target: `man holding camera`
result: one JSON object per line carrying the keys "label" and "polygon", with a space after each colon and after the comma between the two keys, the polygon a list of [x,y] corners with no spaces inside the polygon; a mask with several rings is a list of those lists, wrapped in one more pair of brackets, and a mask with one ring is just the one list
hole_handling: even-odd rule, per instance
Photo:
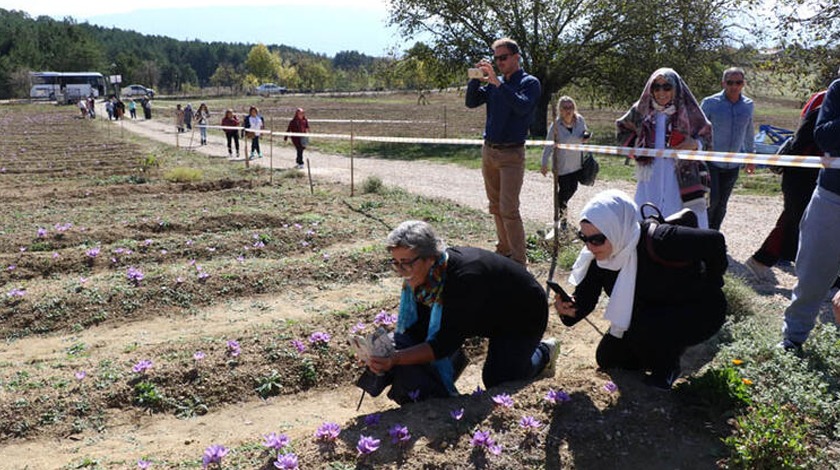
{"label": "man holding camera", "polygon": [[482,151],[482,172],[489,204],[489,211],[494,217],[498,241],[495,251],[524,265],[527,264],[525,249],[525,233],[519,209],[519,199],[524,177],[525,163],[525,141],[534,118],[534,111],[541,92],[540,82],[537,78],[526,73],[520,66],[520,49],[516,42],[508,38],[501,38],[491,45],[494,52],[493,60],[502,76],[497,76],[491,61],[481,60],[471,71],[466,93],[465,103],[468,108],[475,108],[487,103],[487,112]]}

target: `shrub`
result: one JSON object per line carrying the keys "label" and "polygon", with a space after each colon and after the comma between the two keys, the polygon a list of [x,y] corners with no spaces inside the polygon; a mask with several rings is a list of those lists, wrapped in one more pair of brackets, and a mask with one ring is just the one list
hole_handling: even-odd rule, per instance
{"label": "shrub", "polygon": [[381,193],[384,189],[384,185],[382,181],[379,177],[375,176],[369,176],[363,181],[362,186],[362,194],[377,194]]}
{"label": "shrub", "polygon": [[732,411],[737,413],[752,403],[748,387],[737,370],[731,367],[726,367],[721,369],[709,369],[699,376],[690,379],[687,383],[681,384],[676,388],[679,392],[693,395],[713,411],[722,414]]}
{"label": "shrub", "polygon": [[179,183],[194,182],[200,181],[203,177],[203,172],[199,169],[183,167],[176,167],[164,174],[164,177],[167,181]]}
{"label": "shrub", "polygon": [[773,468],[786,469],[813,468],[818,452],[812,441],[808,431],[808,426],[792,406],[772,404],[773,405],[759,405],[750,409],[748,413],[738,418],[734,434],[723,441],[732,449],[732,456],[728,464],[736,468]]}

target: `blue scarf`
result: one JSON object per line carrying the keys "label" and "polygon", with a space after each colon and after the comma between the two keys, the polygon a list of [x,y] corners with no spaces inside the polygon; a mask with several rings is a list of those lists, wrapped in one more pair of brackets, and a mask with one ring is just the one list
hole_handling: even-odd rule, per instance
{"label": "blue scarf", "polygon": [[[432,308],[427,332],[426,341],[432,340],[438,332],[440,327],[443,306],[442,301],[442,293],[445,281],[448,258],[448,253],[444,252],[430,270],[428,279],[423,285],[419,286],[416,293],[406,280],[402,288],[399,313],[396,329],[397,333],[403,333],[415,323],[418,319],[417,303],[420,302]],[[452,395],[459,395],[454,383],[454,369],[451,359],[447,357],[432,362],[432,366],[436,369],[447,391]]]}

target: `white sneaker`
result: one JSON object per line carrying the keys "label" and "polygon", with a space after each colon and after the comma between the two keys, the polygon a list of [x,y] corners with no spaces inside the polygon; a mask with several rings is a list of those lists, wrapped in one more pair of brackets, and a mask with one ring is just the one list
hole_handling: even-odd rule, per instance
{"label": "white sneaker", "polygon": [[549,359],[543,370],[537,376],[538,379],[549,378],[553,378],[556,371],[556,362],[559,356],[560,350],[560,343],[558,339],[552,337],[541,342],[541,344],[545,345],[549,352]]}
{"label": "white sneaker", "polygon": [[297,164],[296,167],[298,169],[304,169],[304,165],[302,164]]}
{"label": "white sneaker", "polygon": [[771,273],[771,268],[761,263],[754,259],[754,257],[749,257],[744,264],[747,269],[757,280],[764,281],[769,280]]}

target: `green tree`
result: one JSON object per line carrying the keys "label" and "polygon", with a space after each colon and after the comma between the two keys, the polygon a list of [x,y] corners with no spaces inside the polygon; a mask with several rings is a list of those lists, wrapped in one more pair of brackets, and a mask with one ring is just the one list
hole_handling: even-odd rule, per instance
{"label": "green tree", "polygon": [[[660,66],[671,65],[669,59],[682,55],[689,61],[691,52],[706,48],[710,41],[721,36],[723,18],[743,0],[734,0],[725,4],[720,0],[662,0],[655,2],[644,0],[562,0],[547,2],[539,0],[454,2],[445,0],[393,0],[389,5],[390,24],[398,26],[403,37],[412,37],[420,32],[431,35],[434,48],[441,56],[468,64],[490,54],[490,46],[498,37],[507,36],[517,41],[522,49],[523,68],[540,79],[543,91],[537,109],[537,118],[531,128],[532,135],[545,135],[547,110],[552,95],[564,87],[616,73],[627,75],[625,69],[600,70],[603,65],[617,65],[617,60],[605,62],[604,57],[643,53],[640,59],[655,52],[662,61],[655,67],[637,73],[645,76]],[[641,51],[634,44],[645,40],[651,47]],[[679,32],[679,42],[673,42],[672,32]],[[691,31],[711,34],[701,36]],[[637,82],[639,90],[643,83]]]}
{"label": "green tree", "polygon": [[245,66],[248,73],[253,76],[259,81],[264,82],[270,82],[276,80],[281,62],[279,56],[271,51],[263,44],[259,43],[251,48],[245,61]]}

